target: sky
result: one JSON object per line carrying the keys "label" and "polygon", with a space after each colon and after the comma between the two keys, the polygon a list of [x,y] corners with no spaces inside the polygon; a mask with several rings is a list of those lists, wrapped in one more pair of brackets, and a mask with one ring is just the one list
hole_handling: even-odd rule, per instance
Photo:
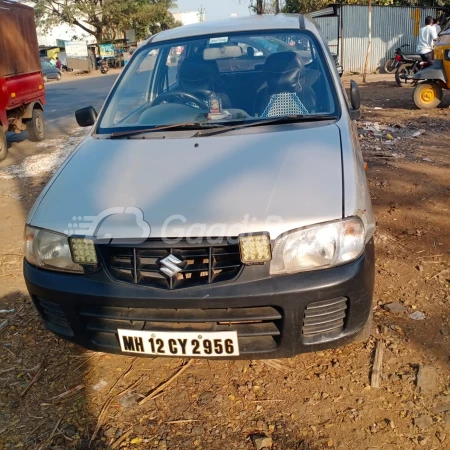
{"label": "sky", "polygon": [[202,5],[205,10],[207,20],[212,20],[230,18],[232,14],[237,14],[238,17],[247,16],[249,15],[249,0],[176,0],[178,7],[175,12],[200,10],[199,9]]}

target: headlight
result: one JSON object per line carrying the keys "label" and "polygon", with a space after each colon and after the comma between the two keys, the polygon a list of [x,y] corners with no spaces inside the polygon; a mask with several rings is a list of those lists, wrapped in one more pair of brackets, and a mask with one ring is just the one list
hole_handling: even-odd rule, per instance
{"label": "headlight", "polygon": [[38,267],[51,270],[76,273],[83,273],[83,267],[73,262],[67,236],[44,230],[34,228],[30,226],[26,226],[25,231],[25,236],[24,251],[26,260],[31,264]]}
{"label": "headlight", "polygon": [[364,225],[359,218],[351,218],[340,221],[321,224],[291,231],[279,237],[275,242],[270,270],[271,275],[275,275],[292,273],[336,266],[357,259],[362,253],[364,249],[365,237]]}

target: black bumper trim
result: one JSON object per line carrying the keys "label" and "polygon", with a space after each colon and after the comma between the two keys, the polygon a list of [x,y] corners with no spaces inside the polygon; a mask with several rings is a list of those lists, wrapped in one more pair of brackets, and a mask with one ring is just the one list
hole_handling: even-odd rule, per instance
{"label": "black bumper trim", "polygon": [[[114,282],[107,278],[97,279],[82,276],[45,271],[34,267],[24,261],[24,273],[27,286],[31,296],[48,327],[62,337],[93,350],[121,353],[116,336],[107,321],[128,320],[142,320],[146,329],[145,321],[164,327],[164,321],[158,320],[164,317],[169,318],[174,310],[188,311],[188,316],[183,318],[189,328],[193,324],[206,323],[205,316],[196,321],[197,312],[204,310],[207,317],[215,319],[220,310],[233,311],[232,316],[226,315],[223,322],[230,322],[234,316],[242,321],[242,310],[249,311],[252,326],[258,318],[265,325],[261,327],[262,335],[255,330],[240,337],[241,359],[252,359],[290,357],[300,353],[337,347],[349,343],[359,334],[367,320],[372,306],[375,252],[372,239],[366,246],[364,254],[356,261],[331,269],[260,279],[262,280],[211,286],[200,289],[180,291],[151,290],[134,285]],[[346,310],[345,317],[339,317],[344,326],[335,327],[333,331],[315,334],[306,339],[302,334],[303,322],[307,306],[317,302],[316,307],[321,307],[328,302],[345,297]],[[66,319],[73,336],[57,330],[48,323],[39,303],[39,298],[56,305]],[[89,311],[96,311],[102,331],[89,318]],[[335,318],[335,309],[330,309],[330,318]],[[133,317],[132,311],[139,312],[137,317]],[[267,329],[279,332],[267,334]],[[245,326],[245,321],[235,326]]]}

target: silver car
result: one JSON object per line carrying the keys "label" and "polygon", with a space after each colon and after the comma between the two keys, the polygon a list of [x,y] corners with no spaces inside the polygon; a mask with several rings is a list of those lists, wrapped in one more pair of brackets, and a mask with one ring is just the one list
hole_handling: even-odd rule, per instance
{"label": "silver car", "polygon": [[31,211],[26,223],[24,275],[31,296],[47,327],[58,335],[93,350],[148,356],[227,358],[278,358],[342,345],[369,336],[374,282],[374,218],[354,121],[359,115],[359,87],[353,81],[348,101],[333,59],[314,24],[306,16],[278,15],[253,17],[185,26],[156,34],[139,46],[111,91],[99,116],[91,106],[75,112],[79,126],[93,127],[42,192]]}

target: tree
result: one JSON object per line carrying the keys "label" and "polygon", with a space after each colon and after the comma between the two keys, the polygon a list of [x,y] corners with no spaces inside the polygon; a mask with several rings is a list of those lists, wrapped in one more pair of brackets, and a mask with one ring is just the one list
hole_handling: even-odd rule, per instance
{"label": "tree", "polygon": [[264,12],[264,7],[263,0],[256,0],[256,12],[258,15],[262,15]]}
{"label": "tree", "polygon": [[126,29],[135,29],[137,39],[144,38],[150,31],[152,33],[180,25],[167,9],[177,7],[172,0],[34,0],[35,14],[39,25],[45,29],[64,23],[77,26],[87,33],[94,36],[98,43],[123,37]]}
{"label": "tree", "polygon": [[[250,11],[259,15],[266,14],[273,14],[278,12],[279,6],[279,0],[249,0],[249,7]],[[244,2],[244,0],[240,0],[240,4]]]}
{"label": "tree", "polygon": [[286,0],[283,8],[283,12],[285,13],[304,14],[319,10],[327,6],[331,2],[328,0]]}

